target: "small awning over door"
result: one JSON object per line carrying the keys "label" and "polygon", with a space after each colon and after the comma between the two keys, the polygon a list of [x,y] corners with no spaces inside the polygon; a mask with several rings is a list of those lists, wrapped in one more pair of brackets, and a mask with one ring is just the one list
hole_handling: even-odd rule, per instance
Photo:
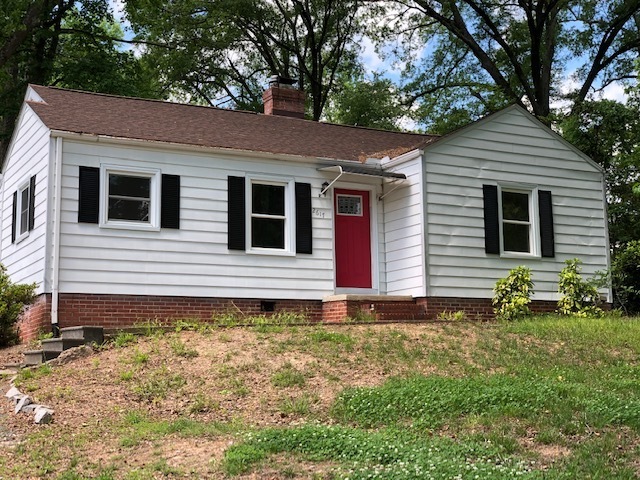
{"label": "small awning over door", "polygon": [[323,186],[320,195],[324,195],[331,186],[343,176],[348,175],[370,176],[382,178],[385,181],[394,185],[393,189],[385,193],[378,198],[381,199],[405,183],[407,178],[405,174],[386,171],[379,168],[362,166],[360,165],[331,165],[318,168],[317,171],[337,173],[337,176],[329,183]]}

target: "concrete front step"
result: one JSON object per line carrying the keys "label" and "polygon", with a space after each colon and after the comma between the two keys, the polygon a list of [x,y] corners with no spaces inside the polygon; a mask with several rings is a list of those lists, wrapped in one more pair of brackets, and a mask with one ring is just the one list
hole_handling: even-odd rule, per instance
{"label": "concrete front step", "polygon": [[51,360],[58,357],[61,352],[54,351],[36,350],[32,350],[23,352],[23,362],[25,366],[35,366],[40,365],[47,361]]}
{"label": "concrete front step", "polygon": [[41,340],[42,349],[46,352],[56,352],[60,353],[67,349],[83,345],[87,342],[83,339],[66,339],[64,337],[56,338]]}
{"label": "concrete front step", "polygon": [[410,296],[378,295],[342,294],[323,298],[323,320],[328,322],[341,321],[350,318],[357,318],[363,314],[373,317],[376,321],[385,322],[420,320],[426,320],[427,316],[424,306],[416,303],[415,299]]}
{"label": "concrete front step", "polygon": [[80,339],[84,340],[85,344],[93,343],[102,344],[104,341],[104,331],[103,327],[87,326],[78,326],[74,327],[68,327],[60,329],[61,337],[64,339]]}
{"label": "concrete front step", "polygon": [[93,343],[102,344],[104,341],[103,327],[81,326],[76,327],[71,327],[60,329],[62,337],[42,340],[42,350],[33,350],[24,352],[24,364],[28,366],[40,365],[46,361],[51,360],[58,357],[62,352],[71,348]]}
{"label": "concrete front step", "polygon": [[31,350],[23,352],[23,361],[26,366],[34,366],[42,364],[45,360],[44,358],[44,354],[43,350]]}

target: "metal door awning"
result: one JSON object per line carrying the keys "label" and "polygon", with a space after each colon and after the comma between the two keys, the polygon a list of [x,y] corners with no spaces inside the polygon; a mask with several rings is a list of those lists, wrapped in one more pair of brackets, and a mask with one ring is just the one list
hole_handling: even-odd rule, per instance
{"label": "metal door awning", "polygon": [[329,184],[323,187],[319,196],[323,196],[330,187],[344,175],[357,175],[382,178],[383,180],[387,180],[395,186],[388,192],[386,192],[378,198],[380,200],[404,184],[407,178],[405,174],[386,171],[379,168],[360,166],[353,166],[334,165],[317,168],[318,171],[327,172],[333,172],[338,174]]}

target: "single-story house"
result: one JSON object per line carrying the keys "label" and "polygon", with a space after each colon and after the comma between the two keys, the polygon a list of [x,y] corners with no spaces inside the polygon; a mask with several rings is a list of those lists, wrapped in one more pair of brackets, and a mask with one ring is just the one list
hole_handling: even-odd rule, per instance
{"label": "single-story house", "polygon": [[430,318],[441,312],[464,310],[472,316],[491,316],[492,286],[515,266],[529,265],[535,282],[534,309],[545,312],[555,308],[558,274],[567,258],[581,258],[586,276],[609,266],[604,174],[598,165],[518,106],[512,106],[446,136],[393,132],[303,120],[304,94],[276,80],[264,94],[265,114],[83,92],[30,85],[2,169],[0,258],[14,282],[37,282],[38,301],[25,313],[20,327],[23,339],[51,326],[98,325],[113,329],[147,319],[210,318],[214,312],[232,311],[253,314],[295,310],[306,313],[312,320],[339,321],[361,309],[381,320]]}

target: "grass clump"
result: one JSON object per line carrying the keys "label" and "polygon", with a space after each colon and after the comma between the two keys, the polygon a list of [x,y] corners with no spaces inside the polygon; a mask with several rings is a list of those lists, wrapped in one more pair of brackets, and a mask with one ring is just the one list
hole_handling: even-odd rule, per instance
{"label": "grass clump", "polygon": [[145,440],[153,440],[170,435],[176,435],[185,438],[213,438],[226,434],[234,434],[244,429],[243,425],[237,422],[205,422],[183,417],[173,420],[156,420],[141,412],[133,410],[125,413],[118,427],[122,435],[120,442],[122,446],[129,447],[134,446]]}
{"label": "grass clump", "polygon": [[280,311],[272,313],[257,315],[246,315],[238,309],[238,311],[221,313],[217,313],[212,316],[212,325],[227,327],[246,326],[255,326],[259,327],[272,326],[305,325],[309,323],[308,316],[304,313],[289,311]]}
{"label": "grass clump", "polygon": [[344,320],[348,323],[372,323],[376,321],[376,315],[370,311],[362,308],[359,308],[353,316],[349,316]]}
{"label": "grass clump", "polygon": [[194,358],[199,355],[197,350],[190,348],[183,342],[177,337],[172,337],[169,341],[169,345],[174,354],[180,357],[189,358]]}
{"label": "grass clump", "polygon": [[122,348],[127,346],[133,343],[137,342],[137,337],[133,333],[120,331],[114,339],[114,345],[118,348]]}
{"label": "grass clump", "polygon": [[14,382],[17,388],[24,387],[28,392],[37,389],[36,383],[38,380],[51,374],[53,370],[51,366],[45,363],[35,368],[24,368],[19,371]]}
{"label": "grass clump", "polygon": [[279,369],[279,370],[273,373],[271,377],[271,382],[274,386],[286,388],[291,387],[301,387],[305,385],[306,379],[303,373],[296,369],[291,363],[288,362]]}
{"label": "grass clump", "polygon": [[153,403],[166,398],[170,391],[179,389],[186,384],[186,380],[179,374],[173,374],[168,371],[165,366],[153,371],[149,374],[138,379],[132,387],[132,392],[142,401]]}
{"label": "grass clump", "polygon": [[466,312],[462,311],[449,311],[445,310],[437,314],[437,320],[450,321],[464,321],[468,319]]}

